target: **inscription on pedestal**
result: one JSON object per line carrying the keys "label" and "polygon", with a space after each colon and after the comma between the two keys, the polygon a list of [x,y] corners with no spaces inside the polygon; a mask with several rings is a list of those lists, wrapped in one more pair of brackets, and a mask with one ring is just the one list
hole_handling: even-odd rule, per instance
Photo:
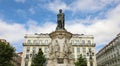
{"label": "inscription on pedestal", "polygon": [[63,64],[64,63],[63,59],[64,60],[63,58],[57,58],[57,63],[59,64]]}

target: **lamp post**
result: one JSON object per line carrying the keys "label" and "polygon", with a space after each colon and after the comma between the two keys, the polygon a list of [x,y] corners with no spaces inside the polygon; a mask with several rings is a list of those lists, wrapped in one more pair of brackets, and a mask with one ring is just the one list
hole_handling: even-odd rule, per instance
{"label": "lamp post", "polygon": [[92,56],[94,56],[94,54],[91,50],[91,49],[90,47],[88,54],[87,52],[87,56],[89,56],[90,66],[93,66],[93,60]]}

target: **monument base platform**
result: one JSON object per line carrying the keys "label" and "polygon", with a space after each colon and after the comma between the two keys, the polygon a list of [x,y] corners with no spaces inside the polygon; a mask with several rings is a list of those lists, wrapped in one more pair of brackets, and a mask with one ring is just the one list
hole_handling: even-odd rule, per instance
{"label": "monument base platform", "polygon": [[47,64],[47,66],[76,66],[73,64]]}
{"label": "monument base platform", "polygon": [[73,66],[75,65],[65,64],[58,64],[55,66]]}

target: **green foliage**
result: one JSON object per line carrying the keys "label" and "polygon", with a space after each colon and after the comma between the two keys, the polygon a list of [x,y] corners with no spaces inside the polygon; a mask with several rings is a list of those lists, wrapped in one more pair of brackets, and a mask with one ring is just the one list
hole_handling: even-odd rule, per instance
{"label": "green foliage", "polygon": [[13,66],[11,62],[12,59],[15,53],[14,54],[15,50],[12,46],[9,46],[11,45],[4,43],[6,42],[1,42],[0,40],[0,66]]}
{"label": "green foliage", "polygon": [[75,62],[75,66],[87,66],[87,64],[86,59],[82,57],[82,54],[80,54],[80,57],[79,57],[77,62]]}
{"label": "green foliage", "polygon": [[44,55],[43,54],[42,50],[40,48],[38,54],[37,53],[33,59],[32,64],[31,66],[43,66],[44,62],[45,64],[46,59]]}

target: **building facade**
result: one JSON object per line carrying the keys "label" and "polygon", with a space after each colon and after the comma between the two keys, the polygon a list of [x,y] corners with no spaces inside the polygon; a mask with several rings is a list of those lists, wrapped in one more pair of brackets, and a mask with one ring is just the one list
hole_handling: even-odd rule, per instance
{"label": "building facade", "polygon": [[16,53],[15,52],[15,56],[14,56],[12,61],[11,61],[14,66],[21,66],[21,63],[22,57],[20,56]]}
{"label": "building facade", "polygon": [[3,43],[9,44],[9,42],[8,42],[4,39],[0,39],[0,42],[5,42]]}
{"label": "building facade", "polygon": [[119,33],[115,39],[114,39],[107,45],[99,51],[96,55],[97,62],[97,66],[120,66],[120,35]]}
{"label": "building facade", "polygon": [[[25,38],[23,45],[23,49],[22,62],[21,66],[30,66],[32,62],[32,56],[38,52],[39,48],[41,48],[46,58],[48,58],[48,54],[49,50],[48,46],[51,41],[51,39],[49,35],[50,34],[41,34],[43,33],[39,34],[35,33],[36,34],[26,34],[24,38]],[[77,59],[80,55],[81,53],[85,59],[86,57],[87,62],[87,66],[92,66],[90,65],[95,66],[96,66],[96,62],[95,47],[94,39],[93,35],[76,34],[73,34],[71,39],[70,42],[72,43],[73,53],[74,54],[72,54],[75,61],[77,61]],[[92,59],[89,58],[92,57]]]}

